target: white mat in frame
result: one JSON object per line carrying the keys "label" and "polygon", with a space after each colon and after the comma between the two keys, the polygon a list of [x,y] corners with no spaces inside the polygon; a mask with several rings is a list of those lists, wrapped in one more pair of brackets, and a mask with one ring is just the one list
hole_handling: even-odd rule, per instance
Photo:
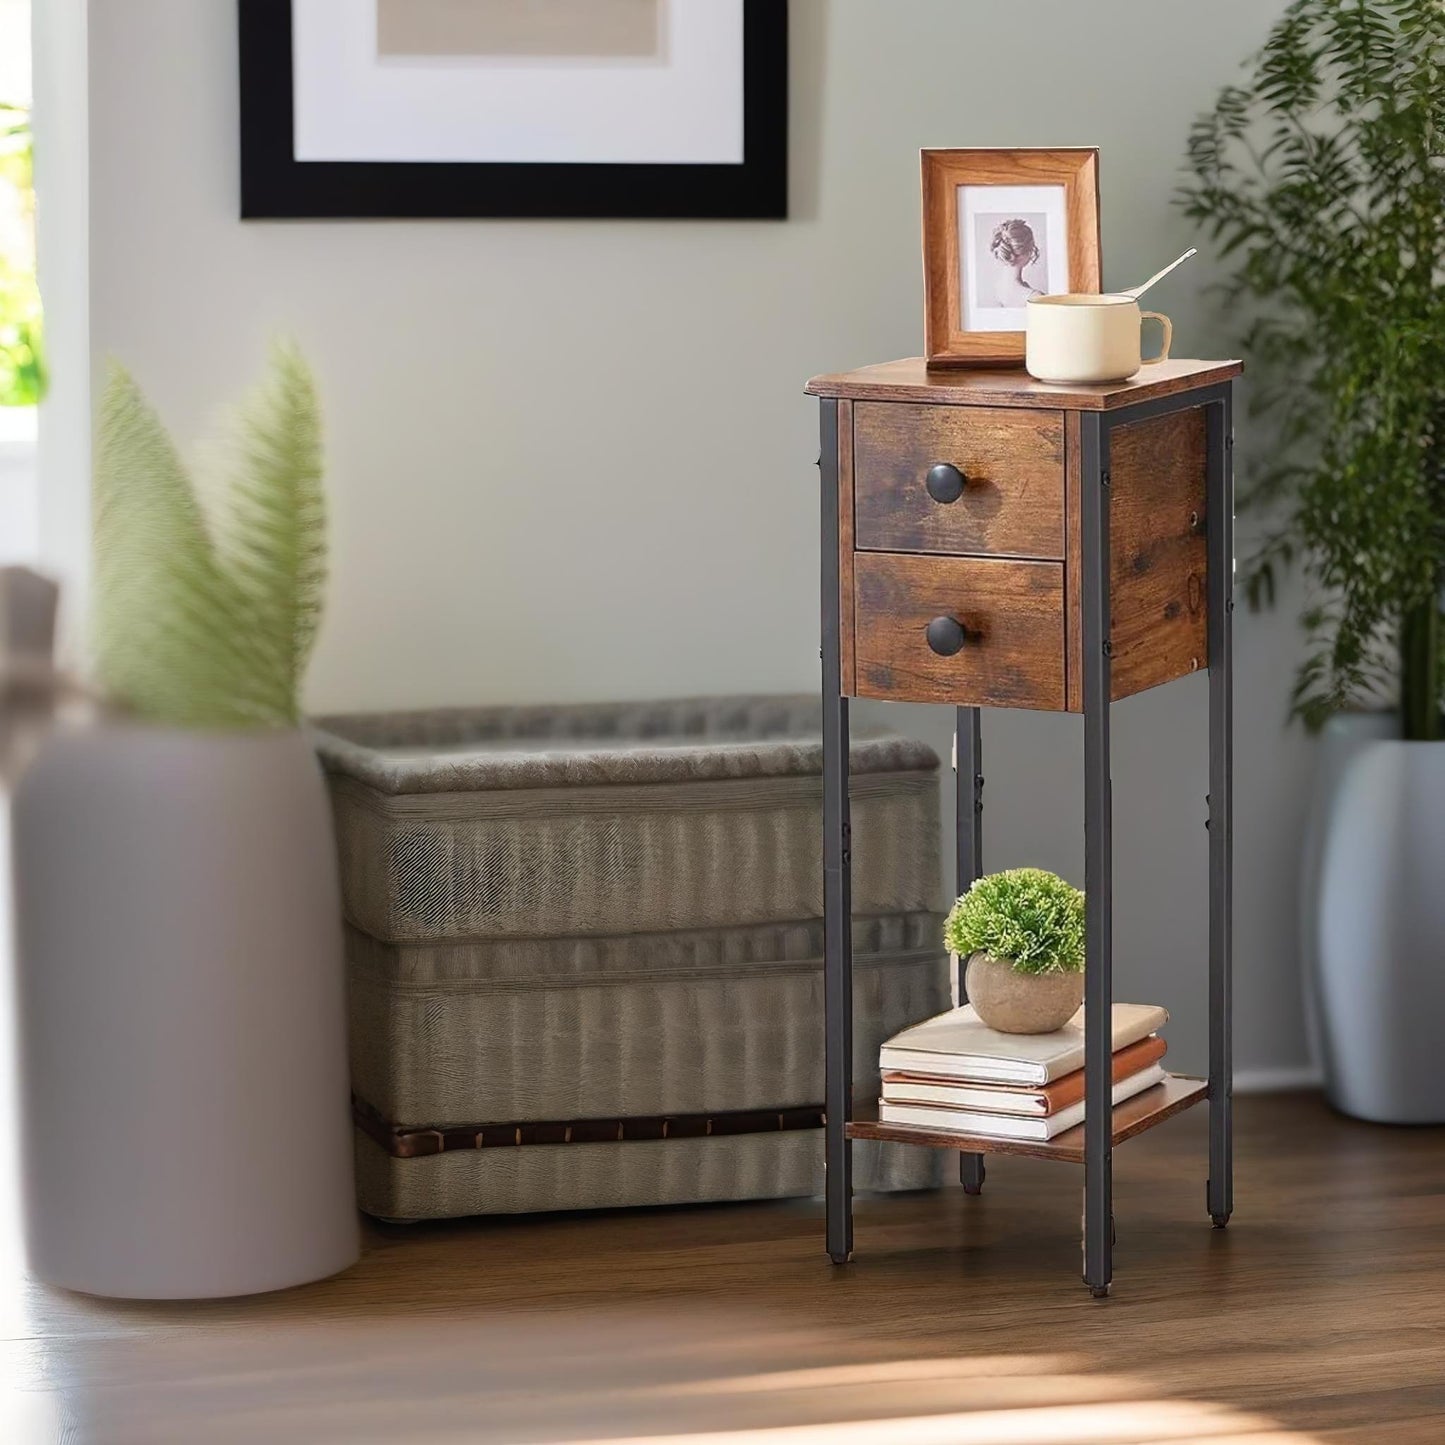
{"label": "white mat in frame", "polygon": [[516,55],[418,57],[380,54],[377,5],[356,0],[293,0],[294,148],[299,161],[490,162],[532,163],[739,164],[743,158],[743,0],[709,0],[704,4],[659,0],[666,37],[661,56],[599,57]]}

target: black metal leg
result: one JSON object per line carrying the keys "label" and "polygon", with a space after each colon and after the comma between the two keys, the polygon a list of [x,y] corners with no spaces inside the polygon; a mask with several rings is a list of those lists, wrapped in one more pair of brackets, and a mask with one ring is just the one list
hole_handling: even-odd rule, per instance
{"label": "black metal leg", "polygon": [[1082,598],[1084,741],[1086,936],[1085,1018],[1085,1163],[1084,1280],[1096,1298],[1108,1294],[1112,1278],[1112,821],[1110,762],[1111,663],[1110,659],[1109,432],[1102,416],[1086,413],[1081,418],[1082,466]]}
{"label": "black metal leg", "polygon": [[1209,1075],[1210,1124],[1208,1209],[1215,1227],[1225,1227],[1232,1212],[1232,639],[1234,536],[1233,438],[1231,396],[1226,390],[1222,400],[1207,407],[1208,487],[1208,624],[1210,789],[1208,816],[1209,838]]}
{"label": "black metal leg", "polygon": [[848,1263],[853,1249],[851,1169],[851,1144],[845,1133],[852,1112],[851,851],[848,793],[848,699],[835,695],[824,703],[824,868],[826,1068],[826,1172],[827,1250],[834,1263]]}
{"label": "black metal leg", "polygon": [[849,799],[849,700],[842,695],[839,618],[838,544],[839,540],[837,402],[821,403],[822,585],[823,830],[825,986],[825,1073],[826,1241],[828,1254],[835,1264],[847,1263],[852,1253],[851,1145],[846,1133],[852,1107],[851,833]]}
{"label": "black metal leg", "polygon": [[[955,721],[956,893],[961,896],[982,873],[982,802],[981,715],[978,707],[958,707]],[[960,1178],[966,1193],[973,1195],[981,1194],[986,1174],[983,1155],[963,1152],[960,1156]],[[956,995],[961,1003],[966,1000],[965,972],[966,960],[959,959]]]}

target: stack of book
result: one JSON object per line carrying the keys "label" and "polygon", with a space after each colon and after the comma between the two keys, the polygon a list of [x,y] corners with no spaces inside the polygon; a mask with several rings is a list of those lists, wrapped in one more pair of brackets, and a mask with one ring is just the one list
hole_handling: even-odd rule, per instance
{"label": "stack of book", "polygon": [[[1083,1122],[1085,1105],[1083,1009],[1059,1032],[1036,1035],[1005,1034],[989,1029],[967,1004],[901,1031],[881,1047],[882,1096],[879,1108],[879,1122],[975,1136],[1034,1141],[1047,1141]],[[1167,1047],[1156,1031],[1168,1021],[1167,1011],[1157,1006],[1114,1004],[1112,1017],[1113,1103],[1117,1105],[1166,1079],[1161,1063]]]}

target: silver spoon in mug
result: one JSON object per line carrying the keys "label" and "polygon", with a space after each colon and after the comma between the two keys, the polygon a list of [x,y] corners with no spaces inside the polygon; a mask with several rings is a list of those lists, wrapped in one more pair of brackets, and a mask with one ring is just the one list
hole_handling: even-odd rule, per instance
{"label": "silver spoon in mug", "polygon": [[1192,247],[1179,257],[1140,285],[1117,294],[1136,300],[1185,261],[1197,254],[1197,248]]}

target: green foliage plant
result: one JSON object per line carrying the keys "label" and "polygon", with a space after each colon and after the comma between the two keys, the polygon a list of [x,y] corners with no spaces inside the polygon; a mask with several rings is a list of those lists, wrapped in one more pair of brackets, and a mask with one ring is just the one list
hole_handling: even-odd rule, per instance
{"label": "green foliage plant", "polygon": [[184,728],[230,730],[295,726],[301,716],[301,685],[319,622],[326,570],[320,410],[313,377],[294,347],[275,347],[268,374],[231,417],[224,441],[209,450],[208,486],[197,488],[165,429],[128,372],[113,364],[100,408],[94,485],[95,657],[100,686],[115,703],[145,721]]}
{"label": "green foliage plant", "polygon": [[1182,205],[1237,263],[1226,295],[1250,369],[1254,431],[1250,450],[1265,462],[1252,476],[1244,501],[1261,510],[1261,543],[1243,579],[1252,606],[1273,601],[1278,569],[1298,564],[1310,585],[1311,601],[1303,620],[1310,644],[1293,693],[1293,712],[1312,728],[1338,709],[1376,704],[1397,693],[1407,739],[1442,737],[1442,584],[1445,580],[1445,45],[1445,7],[1437,0],[1293,0],[1240,84],[1228,86],[1190,132]]}
{"label": "green foliage plant", "polygon": [[0,102],[0,406],[34,406],[43,398],[47,384],[42,340],[41,304],[34,271],[32,150],[28,111]]}
{"label": "green foliage plant", "polygon": [[955,904],[945,920],[944,939],[946,947],[963,958],[981,951],[1025,974],[1070,973],[1085,969],[1085,894],[1054,874],[1037,868],[1018,868],[981,877]]}

